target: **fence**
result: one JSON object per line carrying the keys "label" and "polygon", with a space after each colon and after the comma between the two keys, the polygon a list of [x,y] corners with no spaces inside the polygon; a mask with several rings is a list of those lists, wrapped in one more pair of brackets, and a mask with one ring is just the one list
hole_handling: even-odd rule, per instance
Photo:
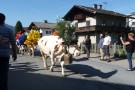
{"label": "fence", "polygon": [[[126,53],[125,46],[123,45],[117,45],[117,43],[112,44],[114,45],[110,45],[109,49],[110,53],[111,56],[114,57],[120,57],[125,58],[126,57]],[[99,53],[98,44],[91,44],[91,48],[90,51],[94,53]],[[84,47],[82,43],[81,46],[81,53],[83,53]]]}

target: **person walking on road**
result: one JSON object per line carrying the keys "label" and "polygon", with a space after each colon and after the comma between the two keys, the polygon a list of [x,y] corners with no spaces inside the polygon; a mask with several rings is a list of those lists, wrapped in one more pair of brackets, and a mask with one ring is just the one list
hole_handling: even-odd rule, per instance
{"label": "person walking on road", "polygon": [[104,41],[103,34],[100,34],[100,39],[98,45],[99,51],[100,49],[100,60],[103,60],[104,53],[103,50],[103,43]]}
{"label": "person walking on road", "polygon": [[85,35],[83,42],[81,43],[83,50],[83,54],[86,54],[86,47],[85,43],[86,39],[86,37]]}
{"label": "person walking on road", "polygon": [[107,60],[107,62],[110,62],[110,58],[109,47],[111,43],[111,38],[108,34],[108,31],[107,33],[106,31],[104,40],[103,44],[103,48],[104,56],[103,55],[104,60]]}
{"label": "person walking on road", "polygon": [[0,14],[0,90],[8,90],[7,82],[8,80],[8,71],[9,67],[10,51],[10,44],[12,47],[12,52],[13,50],[12,57],[14,61],[17,59],[16,49],[16,45],[15,36],[13,32],[13,30],[12,30],[5,25],[5,15],[1,13]]}
{"label": "person walking on road", "polygon": [[126,70],[131,71],[133,70],[132,61],[132,55],[134,51],[135,45],[134,33],[129,33],[128,35],[128,39],[125,43],[122,38],[121,36],[120,39],[122,43],[122,44],[126,46],[127,57],[129,65],[129,68]]}
{"label": "person walking on road", "polygon": [[91,42],[90,37],[91,36],[87,35],[86,34],[85,45],[87,56],[87,58],[90,58],[90,50]]}

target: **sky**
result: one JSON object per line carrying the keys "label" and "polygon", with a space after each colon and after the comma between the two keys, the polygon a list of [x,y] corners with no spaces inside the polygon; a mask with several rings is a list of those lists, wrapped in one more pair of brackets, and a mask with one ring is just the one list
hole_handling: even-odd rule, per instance
{"label": "sky", "polygon": [[[47,21],[55,24],[58,18],[58,17],[62,17],[75,5],[81,5],[85,6],[92,7],[93,4],[101,4],[103,5],[103,9],[108,10],[114,11],[117,12],[124,14],[129,14],[133,12],[135,12],[135,0],[0,0],[0,13],[4,13],[6,16],[6,20],[5,22],[10,25],[15,26],[17,21],[21,21],[23,27],[28,27],[33,21],[36,22],[44,22],[44,20],[49,20]],[[106,3],[106,4],[104,3],[105,1]]]}

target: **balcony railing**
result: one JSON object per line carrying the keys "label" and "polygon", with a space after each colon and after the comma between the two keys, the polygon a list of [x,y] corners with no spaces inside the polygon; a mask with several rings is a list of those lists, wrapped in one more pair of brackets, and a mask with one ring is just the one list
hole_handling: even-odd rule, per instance
{"label": "balcony railing", "polygon": [[106,26],[88,26],[84,27],[80,27],[76,28],[76,32],[83,32],[96,31],[102,31],[115,32],[129,32],[130,30],[130,28],[124,27],[120,27]]}

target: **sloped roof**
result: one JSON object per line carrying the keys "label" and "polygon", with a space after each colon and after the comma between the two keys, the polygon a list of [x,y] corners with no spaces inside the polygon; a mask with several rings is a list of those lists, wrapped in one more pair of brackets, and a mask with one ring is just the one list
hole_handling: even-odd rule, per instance
{"label": "sloped roof", "polygon": [[49,29],[54,29],[56,27],[56,23],[51,23],[39,22],[31,22],[34,24],[39,28],[43,28],[46,29],[44,28]]}
{"label": "sloped roof", "polygon": [[131,15],[135,15],[135,12],[132,12]]}
{"label": "sloped roof", "polygon": [[107,10],[100,9],[90,8],[92,7],[79,6],[80,8],[84,8],[91,11],[94,11],[94,13],[99,13],[112,15],[117,16],[126,17],[126,15],[116,12]]}
{"label": "sloped roof", "polygon": [[24,30],[28,30],[28,27],[23,27]]}
{"label": "sloped roof", "polygon": [[28,33],[31,31],[27,28],[29,27],[23,27],[23,29]]}
{"label": "sloped roof", "polygon": [[98,9],[90,7],[83,6],[79,5],[74,5],[64,17],[63,16],[64,19],[68,17],[68,15],[72,13],[72,10],[76,8],[86,11],[90,13],[97,14],[97,13],[102,14],[106,14],[110,15],[123,17],[127,17],[128,16],[117,12],[106,10],[102,9]]}

